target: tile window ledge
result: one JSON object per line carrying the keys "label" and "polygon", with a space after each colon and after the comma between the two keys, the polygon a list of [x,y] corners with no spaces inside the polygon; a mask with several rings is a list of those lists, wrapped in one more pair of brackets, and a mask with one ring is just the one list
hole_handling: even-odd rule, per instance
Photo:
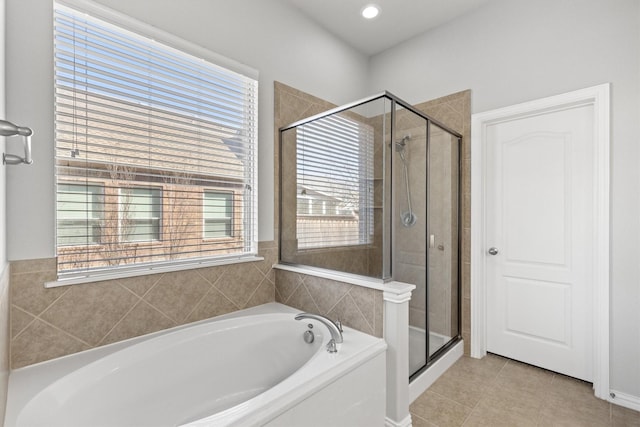
{"label": "tile window ledge", "polygon": [[250,256],[237,256],[212,260],[190,261],[167,263],[157,265],[135,266],[119,269],[117,271],[97,272],[90,274],[59,279],[43,283],[45,288],[51,288],[89,283],[117,279],[170,272],[180,271],[241,263],[263,261],[264,257],[252,255]]}
{"label": "tile window ledge", "polygon": [[339,272],[332,270],[306,266],[283,264],[273,264],[273,268],[332,280],[347,283],[358,286],[378,290],[389,294],[398,295],[410,298],[411,292],[415,289],[415,285],[396,281],[385,281],[381,279],[373,278],[354,274]]}

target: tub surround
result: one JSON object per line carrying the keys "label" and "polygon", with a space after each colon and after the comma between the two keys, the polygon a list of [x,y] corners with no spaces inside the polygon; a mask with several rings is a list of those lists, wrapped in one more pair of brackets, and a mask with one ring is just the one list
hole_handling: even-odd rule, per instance
{"label": "tub surround", "polygon": [[20,261],[11,263],[11,367],[14,369],[131,338],[270,302],[281,302],[300,310],[326,315],[334,319],[340,319],[344,325],[377,337],[383,336],[383,291],[352,284],[271,268],[277,261],[277,247],[275,242],[260,242],[258,255],[264,257],[263,261],[205,268],[45,289],[42,283],[56,278],[55,259]]}
{"label": "tub surround", "polygon": [[276,301],[299,309],[306,312],[321,314],[335,320],[340,320],[343,324],[360,331],[381,338],[383,334],[383,295],[382,291],[315,276],[277,269],[276,276],[275,297]]}
{"label": "tub surround", "polygon": [[[384,425],[385,392],[384,369],[386,343],[382,340],[345,328],[345,341],[334,355],[324,351],[331,335],[315,319],[297,323],[293,318],[297,310],[273,302],[210,319],[99,348],[15,371],[11,378],[7,420],[10,425],[82,426],[98,420],[104,424],[218,426],[303,425],[310,419],[321,425]],[[315,323],[316,341],[310,345],[301,340],[308,323]],[[148,381],[169,364],[174,368],[160,379]],[[133,405],[128,394],[153,396]],[[248,370],[256,352],[263,352],[264,356]],[[62,401],[56,398],[61,392],[66,396]],[[173,363],[187,358],[191,363]],[[217,357],[209,357],[214,349]],[[211,378],[227,379],[211,382]]]}
{"label": "tub surround", "polygon": [[47,289],[43,287],[44,282],[56,279],[55,258],[11,262],[11,365],[13,369],[130,338],[273,301],[275,297],[275,273],[271,267],[277,261],[277,248],[275,242],[260,242],[259,255],[264,257],[264,261],[203,268]]}

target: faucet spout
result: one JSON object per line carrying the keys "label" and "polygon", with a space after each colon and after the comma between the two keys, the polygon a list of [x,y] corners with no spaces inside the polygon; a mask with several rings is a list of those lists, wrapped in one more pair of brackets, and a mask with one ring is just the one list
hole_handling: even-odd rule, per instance
{"label": "faucet spout", "polygon": [[316,320],[320,322],[326,326],[329,330],[332,339],[336,343],[343,343],[343,338],[342,333],[340,329],[336,323],[330,319],[324,316],[310,313],[301,313],[295,316],[295,320],[299,320],[308,319]]}

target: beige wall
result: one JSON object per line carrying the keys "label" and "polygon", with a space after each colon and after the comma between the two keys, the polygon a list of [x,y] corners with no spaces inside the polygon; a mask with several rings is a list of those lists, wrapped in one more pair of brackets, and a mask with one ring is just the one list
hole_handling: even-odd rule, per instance
{"label": "beige wall", "polygon": [[275,274],[271,267],[277,261],[277,248],[274,242],[260,242],[258,254],[266,259],[261,261],[150,275],[85,284],[45,289],[43,283],[56,277],[55,258],[11,262],[11,368],[17,368],[95,347],[273,301],[275,297]]}

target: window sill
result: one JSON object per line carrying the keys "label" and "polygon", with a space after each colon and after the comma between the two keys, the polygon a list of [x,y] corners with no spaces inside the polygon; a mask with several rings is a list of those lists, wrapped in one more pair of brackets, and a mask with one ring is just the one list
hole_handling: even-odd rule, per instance
{"label": "window sill", "polygon": [[249,262],[264,261],[263,257],[252,255],[240,256],[233,256],[211,260],[197,260],[167,263],[154,265],[137,266],[125,267],[117,271],[99,272],[94,272],[43,283],[45,288],[51,288],[110,280],[146,275],[180,271],[202,268]]}

